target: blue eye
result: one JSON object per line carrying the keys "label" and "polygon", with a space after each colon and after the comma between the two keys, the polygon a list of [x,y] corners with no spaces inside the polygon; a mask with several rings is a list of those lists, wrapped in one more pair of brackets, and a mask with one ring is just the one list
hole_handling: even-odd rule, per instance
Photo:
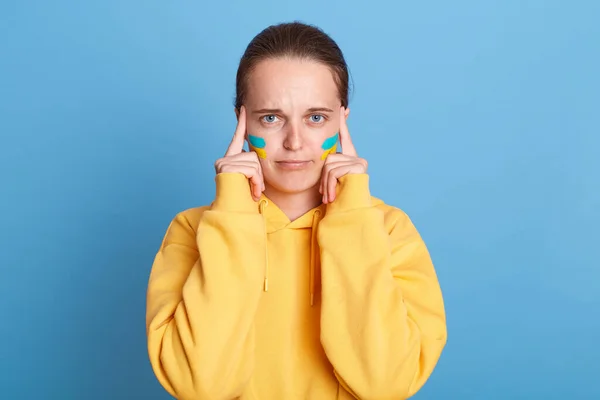
{"label": "blue eye", "polygon": [[263,121],[267,123],[272,123],[276,122],[277,118],[276,116],[271,114],[272,115],[269,115],[263,116]]}
{"label": "blue eye", "polygon": [[323,122],[324,117],[322,116],[324,115],[314,114],[316,115],[311,115],[311,122],[318,123],[319,123]]}

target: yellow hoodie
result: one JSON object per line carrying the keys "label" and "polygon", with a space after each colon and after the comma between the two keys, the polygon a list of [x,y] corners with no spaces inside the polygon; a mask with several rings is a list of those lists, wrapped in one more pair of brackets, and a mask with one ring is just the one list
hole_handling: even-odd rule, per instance
{"label": "yellow hoodie", "polygon": [[253,399],[268,400],[313,399],[405,399],[417,392],[430,376],[446,343],[446,322],[441,290],[426,246],[406,214],[370,196],[367,174],[348,175],[340,179],[335,202],[315,208],[293,222],[264,196],[256,203],[251,197],[248,180],[241,174],[217,174],[215,200],[211,206],[191,209],[176,216],[169,227],[152,268],[147,293],[147,328],[149,357],[156,376],[167,391],[178,399]]}

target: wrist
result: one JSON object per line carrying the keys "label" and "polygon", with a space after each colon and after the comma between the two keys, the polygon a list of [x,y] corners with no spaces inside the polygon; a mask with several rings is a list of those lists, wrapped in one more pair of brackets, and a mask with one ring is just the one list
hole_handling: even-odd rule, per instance
{"label": "wrist", "polygon": [[246,213],[258,213],[258,209],[257,204],[252,197],[251,192],[250,183],[244,174],[238,173],[220,173],[215,176],[216,188],[216,193],[214,202],[212,204],[212,209],[220,211]]}
{"label": "wrist", "polygon": [[338,179],[338,184],[336,188],[336,197],[334,201],[328,205],[328,212],[332,213],[349,211],[355,209],[366,208],[372,206],[371,196],[369,186],[369,175],[365,173],[361,174],[348,174]]}

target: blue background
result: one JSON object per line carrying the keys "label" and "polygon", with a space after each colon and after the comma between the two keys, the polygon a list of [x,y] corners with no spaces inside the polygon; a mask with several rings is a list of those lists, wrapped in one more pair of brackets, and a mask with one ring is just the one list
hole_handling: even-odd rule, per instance
{"label": "blue background", "polygon": [[599,399],[600,323],[600,138],[600,1],[424,1],[420,2],[276,1],[17,1],[0,1],[0,223],[0,397],[7,399],[169,399],[156,381],[147,361],[145,334],[145,291],[151,263],[170,219],[180,210],[210,202],[214,193],[213,161],[222,155],[236,126],[232,103],[237,62],[249,40],[268,24],[297,19],[319,25],[335,38],[345,52],[355,83],[349,126],[360,154],[370,161],[373,194],[408,212],[429,245],[444,292],[448,316],[449,342],[436,370],[416,399]]}

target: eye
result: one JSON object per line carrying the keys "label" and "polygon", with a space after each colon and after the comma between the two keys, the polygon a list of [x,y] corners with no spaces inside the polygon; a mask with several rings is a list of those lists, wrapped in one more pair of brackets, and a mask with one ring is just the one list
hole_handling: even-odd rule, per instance
{"label": "eye", "polygon": [[318,114],[314,114],[310,116],[310,118],[311,122],[319,124],[323,122],[324,122],[325,118],[323,115]]}
{"label": "eye", "polygon": [[262,117],[263,122],[270,124],[277,122],[277,116],[272,114],[268,115],[266,115]]}

